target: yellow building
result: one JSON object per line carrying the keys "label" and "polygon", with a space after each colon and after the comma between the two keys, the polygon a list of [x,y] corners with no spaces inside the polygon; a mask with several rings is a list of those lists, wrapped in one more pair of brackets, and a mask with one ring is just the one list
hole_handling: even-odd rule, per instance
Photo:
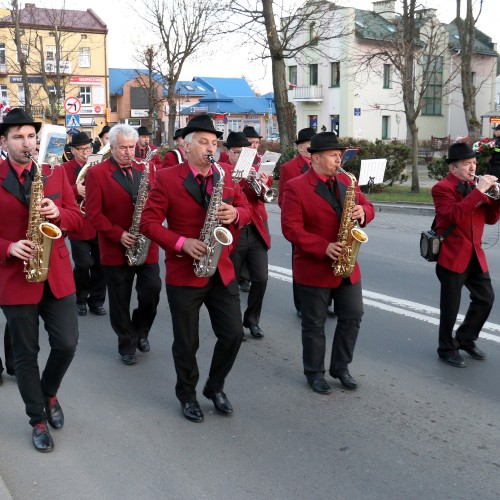
{"label": "yellow building", "polygon": [[[93,137],[98,134],[109,119],[109,89],[107,51],[107,26],[90,8],[85,11],[38,8],[33,3],[27,3],[19,12],[19,28],[21,49],[27,58],[27,76],[31,97],[30,101],[32,115],[36,119],[46,123],[56,123],[84,131]],[[23,85],[21,68],[15,41],[15,19],[9,10],[0,10],[0,111],[0,120],[5,109],[26,106],[26,93]],[[77,112],[75,117],[66,113],[65,100],[70,97],[77,97],[81,104],[75,101],[70,111]],[[51,94],[53,106],[48,99]]]}

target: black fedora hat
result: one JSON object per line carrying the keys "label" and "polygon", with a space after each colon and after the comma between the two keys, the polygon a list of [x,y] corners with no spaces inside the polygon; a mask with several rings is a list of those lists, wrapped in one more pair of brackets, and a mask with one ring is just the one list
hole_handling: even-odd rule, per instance
{"label": "black fedora hat", "polygon": [[32,117],[26,112],[21,108],[14,108],[3,117],[3,121],[0,125],[0,135],[3,135],[7,128],[14,126],[31,125],[35,128],[35,132],[38,133],[41,128],[42,124],[41,122],[34,122]]}
{"label": "black fedora hat", "polygon": [[334,132],[322,132],[314,135],[311,139],[311,145],[307,148],[308,152],[313,153],[321,151],[332,150],[343,150],[347,148],[339,144],[337,136]]}
{"label": "black fedora hat", "polygon": [[83,145],[89,144],[93,141],[92,140],[85,132],[78,132],[78,133],[71,136],[71,144],[70,142],[71,147],[75,147]]}
{"label": "black fedora hat", "polygon": [[223,132],[216,130],[213,122],[211,118],[208,114],[204,114],[193,117],[182,130],[181,136],[184,138],[189,134],[193,132],[200,131],[212,132],[216,135],[217,139],[221,139]]}
{"label": "black fedora hat", "polygon": [[248,140],[247,136],[242,132],[230,132],[225,143],[222,145],[228,148],[235,147],[247,147],[251,145],[251,144]]}
{"label": "black fedora hat", "polygon": [[492,130],[496,131],[500,130],[500,124],[498,124],[492,128],[494,129]]}
{"label": "black fedora hat", "polygon": [[174,140],[180,137],[182,137],[182,129],[178,129],[176,130],[175,131],[173,137]]}
{"label": "black fedora hat", "polygon": [[245,126],[243,130],[243,134],[248,138],[257,138],[261,139],[263,137],[261,136],[260,136],[253,126]]}
{"label": "black fedora hat", "polygon": [[448,156],[445,161],[449,164],[457,161],[474,158],[476,157],[476,154],[468,144],[464,142],[456,143],[450,145],[448,152]]}
{"label": "black fedora hat", "polygon": [[151,131],[150,133],[147,128],[148,127],[140,126],[137,130],[139,136],[142,136],[151,135]]}
{"label": "black fedora hat", "polygon": [[316,132],[314,128],[310,127],[302,129],[298,132],[297,140],[295,142],[297,145],[304,142],[310,141],[315,134],[316,136]]}
{"label": "black fedora hat", "polygon": [[98,135],[99,138],[102,138],[104,134],[109,132],[111,128],[110,126],[106,125],[102,128],[101,132]]}

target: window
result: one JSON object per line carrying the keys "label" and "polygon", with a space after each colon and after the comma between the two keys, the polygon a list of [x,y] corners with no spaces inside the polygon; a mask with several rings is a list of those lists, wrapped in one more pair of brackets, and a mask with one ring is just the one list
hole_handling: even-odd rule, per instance
{"label": "window", "polygon": [[80,91],[78,97],[83,105],[90,105],[91,103],[91,89],[90,85],[85,87],[80,87]]}
{"label": "window", "polygon": [[110,98],[110,108],[111,112],[117,112],[117,95],[111,95]]}
{"label": "window", "polygon": [[46,55],[46,61],[49,62],[55,62],[55,58],[56,48],[55,46],[47,46]]}
{"label": "window", "polygon": [[290,84],[296,86],[297,86],[297,66],[289,66],[288,69],[288,79]]}
{"label": "window", "polygon": [[392,65],[388,64],[384,64],[383,83],[383,88],[387,88],[388,89],[392,88]]}
{"label": "window", "polygon": [[313,128],[316,132],[317,130],[317,125],[318,119],[317,115],[308,115],[308,117],[309,127]]}
{"label": "window", "polygon": [[309,85],[318,85],[318,64],[310,64],[309,67]]}
{"label": "window", "polygon": [[25,105],[25,97],[24,86],[22,85],[18,85],[18,99],[20,107]]}
{"label": "window", "polygon": [[5,45],[6,44],[2,43],[0,45],[0,65],[5,65],[6,63],[6,58]]}
{"label": "window", "polygon": [[309,40],[311,43],[311,45],[317,45],[318,43],[318,37],[316,24],[315,22],[311,22],[309,26]]}
{"label": "window", "polygon": [[90,49],[89,47],[80,47],[79,50],[79,67],[91,67]]}
{"label": "window", "polygon": [[6,102],[8,102],[8,96],[7,85],[0,85],[0,100],[5,103]]}
{"label": "window", "polygon": [[[27,44],[21,44],[21,50],[25,58],[25,62],[28,63],[29,63],[29,45]],[[19,58],[19,54],[17,54],[17,62],[20,63]]]}
{"label": "window", "polygon": [[390,116],[382,116],[382,140],[386,140],[390,139]]}
{"label": "window", "polygon": [[330,86],[333,87],[339,87],[340,85],[340,63],[338,62],[331,62],[330,67]]}
{"label": "window", "polygon": [[338,136],[339,134],[339,129],[340,115],[330,115],[330,123],[331,131],[335,132]]}
{"label": "window", "polygon": [[429,66],[427,70],[427,76],[424,72],[424,78],[427,77],[428,82],[428,86],[424,96],[424,105],[422,111],[422,115],[441,115],[442,111],[443,64],[443,57],[438,57],[429,64],[424,60],[424,67]]}

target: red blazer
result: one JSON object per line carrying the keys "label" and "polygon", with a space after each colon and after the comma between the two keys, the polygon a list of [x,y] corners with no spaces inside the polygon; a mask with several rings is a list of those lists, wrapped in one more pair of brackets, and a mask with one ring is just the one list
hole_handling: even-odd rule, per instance
{"label": "red blazer", "polygon": [[[332,260],[324,254],[329,243],[337,241],[340,221],[333,206],[333,199],[325,184],[318,176],[314,170],[310,169],[307,173],[289,181],[285,187],[281,217],[282,230],[285,237],[294,245],[293,268],[294,280],[299,284],[323,288],[335,288],[340,285],[342,277],[334,276],[332,268]],[[374,208],[356,185],[355,191],[357,203],[364,208],[365,216],[364,226],[374,219]],[[347,188],[351,181],[344,173],[336,176],[341,206],[343,206]],[[357,262],[355,268],[349,279],[353,283],[358,282],[361,278],[359,267]]]}
{"label": "red blazer", "polygon": [[[136,144],[135,153],[135,157],[137,162],[139,162],[144,159],[145,159],[146,155],[146,149],[141,150]],[[150,161],[154,163],[155,167],[159,167],[161,165],[162,161],[158,154],[155,154]],[[157,150],[157,146],[150,144],[149,146],[151,150],[152,151],[153,151]]]}
{"label": "red blazer", "polygon": [[[201,202],[201,195],[198,183],[194,177],[186,161],[174,167],[160,170],[156,173],[155,184],[149,195],[141,220],[141,231],[144,235],[157,243],[165,250],[166,278],[166,283],[170,285],[202,287],[208,283],[209,278],[200,278],[195,275],[193,265],[193,259],[175,248],[180,236],[198,239],[205,220],[206,214]],[[227,165],[221,165],[226,173],[222,198],[224,202],[237,207],[239,215],[238,227],[245,225],[251,220],[251,207],[238,185],[233,184],[230,171]],[[235,279],[234,268],[229,256],[229,249],[226,245],[222,251],[218,264],[219,273],[225,285]],[[214,184],[219,178],[218,172],[214,171]],[[167,221],[168,227],[163,226],[164,219]]]}
{"label": "red blazer", "polygon": [[463,273],[467,266],[474,250],[477,256],[483,272],[488,272],[488,267],[484,251],[481,247],[481,242],[485,224],[494,224],[500,219],[500,202],[492,200],[475,188],[465,197],[457,190],[457,186],[460,181],[457,177],[450,173],[442,180],[433,186],[432,192],[436,213],[436,232],[441,235],[452,224],[456,225],[455,229],[448,235],[442,243],[437,263],[452,272]]}
{"label": "red blazer", "polygon": [[283,199],[284,187],[288,181],[308,171],[309,169],[309,165],[302,156],[299,154],[291,160],[283,164],[280,169],[280,176],[278,190],[278,204],[281,209]]}
{"label": "red blazer", "polygon": [[[163,160],[160,166],[158,166],[158,169],[165,168],[169,168],[183,162],[185,158],[185,156],[183,152],[177,149],[174,151],[175,150],[168,151],[165,155]],[[181,161],[179,161],[178,153],[180,155],[181,159]]]}
{"label": "red blazer", "polygon": [[[125,255],[125,247],[119,242],[124,231],[130,231],[134,210],[132,187],[112,158],[89,168],[86,180],[86,216],[98,233],[101,264],[117,266],[127,262]],[[159,250],[157,244],[151,243],[148,255],[145,264],[157,263],[159,258]],[[134,185],[138,188],[144,169],[144,164],[133,163]],[[155,171],[151,167],[149,177],[151,185],[153,185]]]}
{"label": "red blazer", "polygon": [[[7,161],[3,161],[0,165],[0,212],[4,218],[4,223],[0,225],[0,305],[8,305],[35,304],[40,302],[44,288],[44,283],[31,283],[26,280],[23,261],[7,254],[9,248],[12,243],[26,238],[28,222],[29,207],[26,203],[17,177],[11,170]],[[77,231],[81,229],[83,219],[66,176],[65,170],[57,165],[51,173],[48,165],[42,165],[42,171],[45,176],[44,183],[44,197],[51,198],[60,210],[60,220],[55,223],[62,231]],[[69,251],[63,237],[53,241],[48,277],[48,283],[52,292],[56,298],[62,298],[75,292],[75,288]]]}
{"label": "red blazer", "polygon": [[[73,159],[62,164],[62,167],[66,170],[66,175],[71,186],[76,200],[78,204],[82,201],[82,197],[78,195],[76,181],[78,175],[82,168],[76,160],[77,159]],[[78,232],[68,231],[68,239],[73,240],[91,240],[96,237],[97,233],[86,217],[84,217],[81,231]]]}
{"label": "red blazer", "polygon": [[226,149],[224,149],[220,154],[218,160],[216,160],[220,163],[223,163],[230,164],[228,153]]}

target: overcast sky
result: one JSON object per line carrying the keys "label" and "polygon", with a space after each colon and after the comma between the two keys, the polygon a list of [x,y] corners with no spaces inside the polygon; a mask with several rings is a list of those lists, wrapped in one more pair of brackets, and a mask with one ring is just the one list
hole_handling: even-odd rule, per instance
{"label": "overcast sky", "polygon": [[[89,7],[107,24],[109,32],[108,43],[109,67],[132,68],[138,66],[133,57],[137,47],[144,43],[146,37],[140,28],[141,22],[134,13],[130,5],[139,10],[144,0],[66,0],[66,8],[82,10]],[[237,77],[246,76],[261,93],[272,91],[272,80],[269,64],[258,61],[252,61],[249,55],[253,47],[234,49],[238,42],[235,40],[220,47],[214,47],[211,55],[204,53],[200,59],[191,62],[185,66],[181,78],[188,81],[197,76],[216,76]],[[484,0],[483,9],[477,27],[489,36],[500,46],[500,0]],[[437,8],[438,18],[443,22],[449,22],[455,17],[456,7],[456,0],[421,0],[428,7]],[[336,4],[346,6],[355,4],[356,8],[372,10],[372,0],[338,0]],[[38,7],[54,7],[61,8],[64,0],[30,0]],[[297,4],[297,0],[284,0],[291,3]],[[395,4],[401,5],[399,0]],[[463,5],[467,0],[462,0]]]}

